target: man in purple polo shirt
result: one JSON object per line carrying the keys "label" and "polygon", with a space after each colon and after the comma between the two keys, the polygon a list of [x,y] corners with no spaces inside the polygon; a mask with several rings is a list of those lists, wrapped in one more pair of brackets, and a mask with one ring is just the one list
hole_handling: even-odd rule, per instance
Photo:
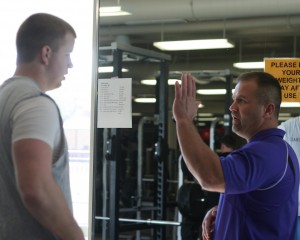
{"label": "man in purple polo shirt", "polygon": [[277,128],[281,99],[281,89],[279,83],[272,75],[262,72],[252,72],[240,75],[233,96],[233,102],[230,108],[232,116],[232,130],[240,136],[246,139],[248,143],[241,148],[224,157],[218,157],[202,140],[193,123],[193,119],[197,112],[198,103],[196,99],[196,87],[194,78],[189,74],[183,74],[181,87],[177,82],[175,86],[175,97],[173,105],[173,112],[176,123],[177,134],[182,154],[188,168],[201,185],[203,189],[221,193],[218,207],[212,216],[216,216],[215,225],[205,226],[203,239],[212,239],[210,232],[214,229],[214,239],[245,240],[251,239],[294,240],[296,227],[298,203],[299,167],[296,155],[293,150],[283,139],[284,131]]}

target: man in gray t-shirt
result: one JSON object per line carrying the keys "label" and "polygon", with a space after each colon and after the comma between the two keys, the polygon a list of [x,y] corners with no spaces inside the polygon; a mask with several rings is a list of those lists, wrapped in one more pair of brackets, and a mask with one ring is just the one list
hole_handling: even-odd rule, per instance
{"label": "man in gray t-shirt", "polygon": [[69,171],[68,152],[60,113],[56,104],[45,92],[59,87],[65,75],[72,66],[70,55],[74,46],[76,34],[73,28],[65,21],[52,15],[43,13],[38,13],[32,15],[23,22],[18,31],[16,40],[17,50],[17,65],[14,75],[2,84],[0,88],[0,205],[0,239],[11,240],[53,240],[57,239],[72,240],[84,240],[84,235],[73,216],[69,177]]}

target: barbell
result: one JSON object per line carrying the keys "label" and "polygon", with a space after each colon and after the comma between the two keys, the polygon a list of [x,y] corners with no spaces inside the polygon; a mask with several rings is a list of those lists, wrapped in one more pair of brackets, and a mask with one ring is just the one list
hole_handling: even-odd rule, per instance
{"label": "barbell", "polygon": [[[152,224],[161,225],[167,225],[180,226],[181,224],[180,222],[170,221],[160,220],[146,219],[148,220],[138,219],[134,219],[122,218],[118,218],[119,221],[122,222],[140,223]],[[109,217],[99,216],[94,217],[98,220],[110,220],[110,218]]]}

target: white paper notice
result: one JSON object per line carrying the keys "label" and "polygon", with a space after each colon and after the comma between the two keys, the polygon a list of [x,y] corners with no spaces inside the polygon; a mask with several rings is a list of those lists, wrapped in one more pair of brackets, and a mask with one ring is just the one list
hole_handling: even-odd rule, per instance
{"label": "white paper notice", "polygon": [[132,78],[112,78],[110,79],[98,79],[98,103],[97,126],[99,128],[132,128]]}

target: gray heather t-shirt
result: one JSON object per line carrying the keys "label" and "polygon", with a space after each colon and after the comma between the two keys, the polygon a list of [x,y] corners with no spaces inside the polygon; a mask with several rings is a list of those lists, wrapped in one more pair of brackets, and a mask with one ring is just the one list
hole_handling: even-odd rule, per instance
{"label": "gray heather t-shirt", "polygon": [[32,138],[41,140],[49,144],[53,151],[52,174],[64,193],[67,202],[72,212],[72,206],[69,177],[69,167],[67,147],[59,111],[54,101],[47,95],[41,92],[38,86],[33,80],[23,77],[15,77],[6,81],[0,88],[0,188],[0,239],[15,240],[53,240],[57,238],[36,221],[26,209],[22,202],[18,192],[13,167],[11,150],[13,142],[21,139]]}

